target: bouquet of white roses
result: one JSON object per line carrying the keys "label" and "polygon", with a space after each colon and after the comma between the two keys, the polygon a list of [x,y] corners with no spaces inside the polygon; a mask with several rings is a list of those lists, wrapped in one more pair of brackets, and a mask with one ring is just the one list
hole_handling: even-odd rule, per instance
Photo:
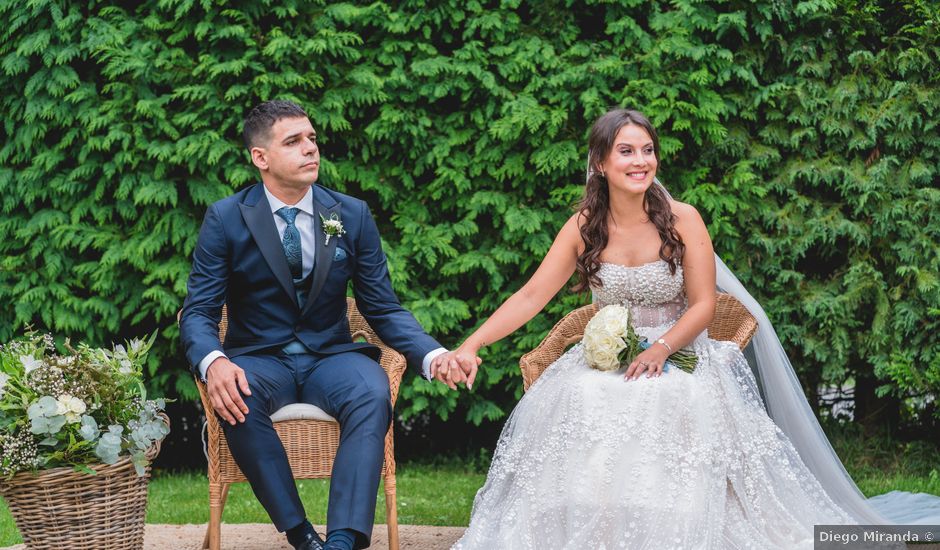
{"label": "bouquet of white roses", "polygon": [[[651,346],[646,338],[640,338],[632,326],[632,317],[629,309],[619,305],[608,305],[599,310],[591,320],[587,323],[582,341],[586,360],[591,367],[603,371],[613,371],[630,364],[639,353]],[[691,352],[680,350],[669,356],[664,366],[664,372],[671,365],[690,373],[694,370],[697,363],[697,356]]]}
{"label": "bouquet of white roses", "polygon": [[22,338],[0,346],[0,477],[9,477],[21,471],[69,466],[78,471],[95,472],[87,465],[99,462],[114,464],[122,456],[130,456],[139,475],[143,475],[148,461],[145,451],[168,434],[169,428],[161,414],[165,405],[163,399],[147,400],[142,378],[142,367],[156,335],[148,340],[131,340],[126,346],[116,345],[111,349],[94,348],[81,344],[74,348],[66,340],[63,353],[57,350],[52,337],[30,331]]}

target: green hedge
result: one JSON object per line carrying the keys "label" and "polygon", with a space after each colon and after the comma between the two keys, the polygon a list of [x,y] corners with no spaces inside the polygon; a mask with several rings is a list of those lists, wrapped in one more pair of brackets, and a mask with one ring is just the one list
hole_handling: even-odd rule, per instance
{"label": "green hedge", "polygon": [[[362,4],[297,1],[150,0],[126,10],[93,0],[0,2],[0,100],[4,117],[0,153],[0,339],[6,339],[27,323],[94,344],[159,330],[158,351],[151,366],[153,388],[192,397],[194,388],[180,357],[175,315],[182,302],[191,253],[206,205],[258,179],[238,139],[242,115],[261,99],[287,98],[305,105],[323,141],[322,184],[368,199],[381,225],[396,290],[428,330],[453,346],[530,276],[582,191],[587,128],[608,106],[623,105],[645,110],[659,127],[663,153],[660,176],[674,194],[700,208],[719,252],[766,306],[808,388],[859,379],[898,399],[892,406],[915,420],[925,420],[940,389],[940,283],[938,272],[940,121],[938,9],[934,2],[808,1],[536,2],[415,1]],[[400,409],[407,417],[428,410],[445,416],[457,410],[475,422],[504,416],[522,390],[516,362],[564,312],[589,299],[565,292],[518,334],[486,350],[482,380],[473,393],[452,393],[409,377]]]}

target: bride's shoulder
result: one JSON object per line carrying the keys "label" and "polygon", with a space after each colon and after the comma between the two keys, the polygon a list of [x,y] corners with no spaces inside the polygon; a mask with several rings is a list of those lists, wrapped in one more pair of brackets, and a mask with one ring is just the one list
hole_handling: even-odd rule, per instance
{"label": "bride's shoulder", "polygon": [[696,208],[690,204],[674,200],[670,200],[670,204],[672,211],[676,218],[676,228],[680,233],[687,232],[694,232],[707,231],[702,217]]}
{"label": "bride's shoulder", "polygon": [[580,229],[586,220],[585,216],[580,212],[576,212],[571,215],[560,229],[558,235],[561,236],[572,237],[576,235],[580,235]]}
{"label": "bride's shoulder", "polygon": [[670,200],[670,206],[673,213],[676,217],[677,224],[685,222],[696,221],[701,221],[702,218],[697,209],[690,204],[674,200]]}
{"label": "bride's shoulder", "polygon": [[670,199],[670,206],[673,213],[680,219],[684,217],[701,219],[697,209],[690,204],[672,199]]}
{"label": "bride's shoulder", "polygon": [[586,220],[582,212],[576,212],[568,218],[562,227],[560,228],[556,237],[556,242],[567,244],[576,248],[580,248],[581,244],[581,227]]}

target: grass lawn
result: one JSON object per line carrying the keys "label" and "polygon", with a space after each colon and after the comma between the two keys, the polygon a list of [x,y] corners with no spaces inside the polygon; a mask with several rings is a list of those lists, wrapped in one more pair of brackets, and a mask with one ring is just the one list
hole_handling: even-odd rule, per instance
{"label": "grass lawn", "polygon": [[[865,437],[858,433],[828,429],[833,443],[859,487],[868,496],[880,494],[893,489],[940,494],[940,475],[936,447],[926,442],[902,443],[883,438]],[[485,479],[485,467],[477,460],[454,460],[433,465],[413,464],[398,465],[397,486],[399,522],[403,524],[454,526],[467,526],[474,495]],[[200,473],[167,474],[158,472],[151,481],[146,522],[177,524],[208,522],[208,491],[206,477]],[[233,485],[225,510],[223,520],[229,523],[260,523],[270,521],[245,483]],[[310,518],[315,523],[324,524],[329,483],[325,480],[299,481],[300,494]],[[22,542],[4,502],[0,499],[0,547]],[[375,520],[385,522],[384,495],[380,489]]]}
{"label": "grass lawn", "polygon": [[[439,467],[415,465],[400,467],[396,477],[399,523],[406,524],[439,525],[444,526],[467,525],[474,496],[484,480],[486,474],[466,471],[455,466]],[[203,523],[208,521],[208,489],[205,475],[186,472],[185,474],[158,475],[151,481],[146,522],[151,523]],[[223,521],[234,523],[254,523],[271,521],[253,495],[247,483],[240,483],[232,486],[224,512]],[[312,523],[326,523],[326,507],[329,485],[327,480],[303,480],[298,482],[299,492]],[[385,523],[384,488],[380,487],[376,510],[376,522]]]}

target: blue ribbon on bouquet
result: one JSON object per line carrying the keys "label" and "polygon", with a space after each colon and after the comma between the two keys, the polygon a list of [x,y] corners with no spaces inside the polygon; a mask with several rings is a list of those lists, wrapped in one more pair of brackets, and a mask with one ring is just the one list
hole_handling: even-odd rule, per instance
{"label": "blue ribbon on bouquet", "polygon": [[[667,373],[670,367],[674,367],[687,372],[692,373],[680,367],[670,359],[667,359],[663,366],[662,372]],[[643,338],[638,344],[640,349],[643,350],[649,349],[653,344],[649,342],[647,338]]]}

